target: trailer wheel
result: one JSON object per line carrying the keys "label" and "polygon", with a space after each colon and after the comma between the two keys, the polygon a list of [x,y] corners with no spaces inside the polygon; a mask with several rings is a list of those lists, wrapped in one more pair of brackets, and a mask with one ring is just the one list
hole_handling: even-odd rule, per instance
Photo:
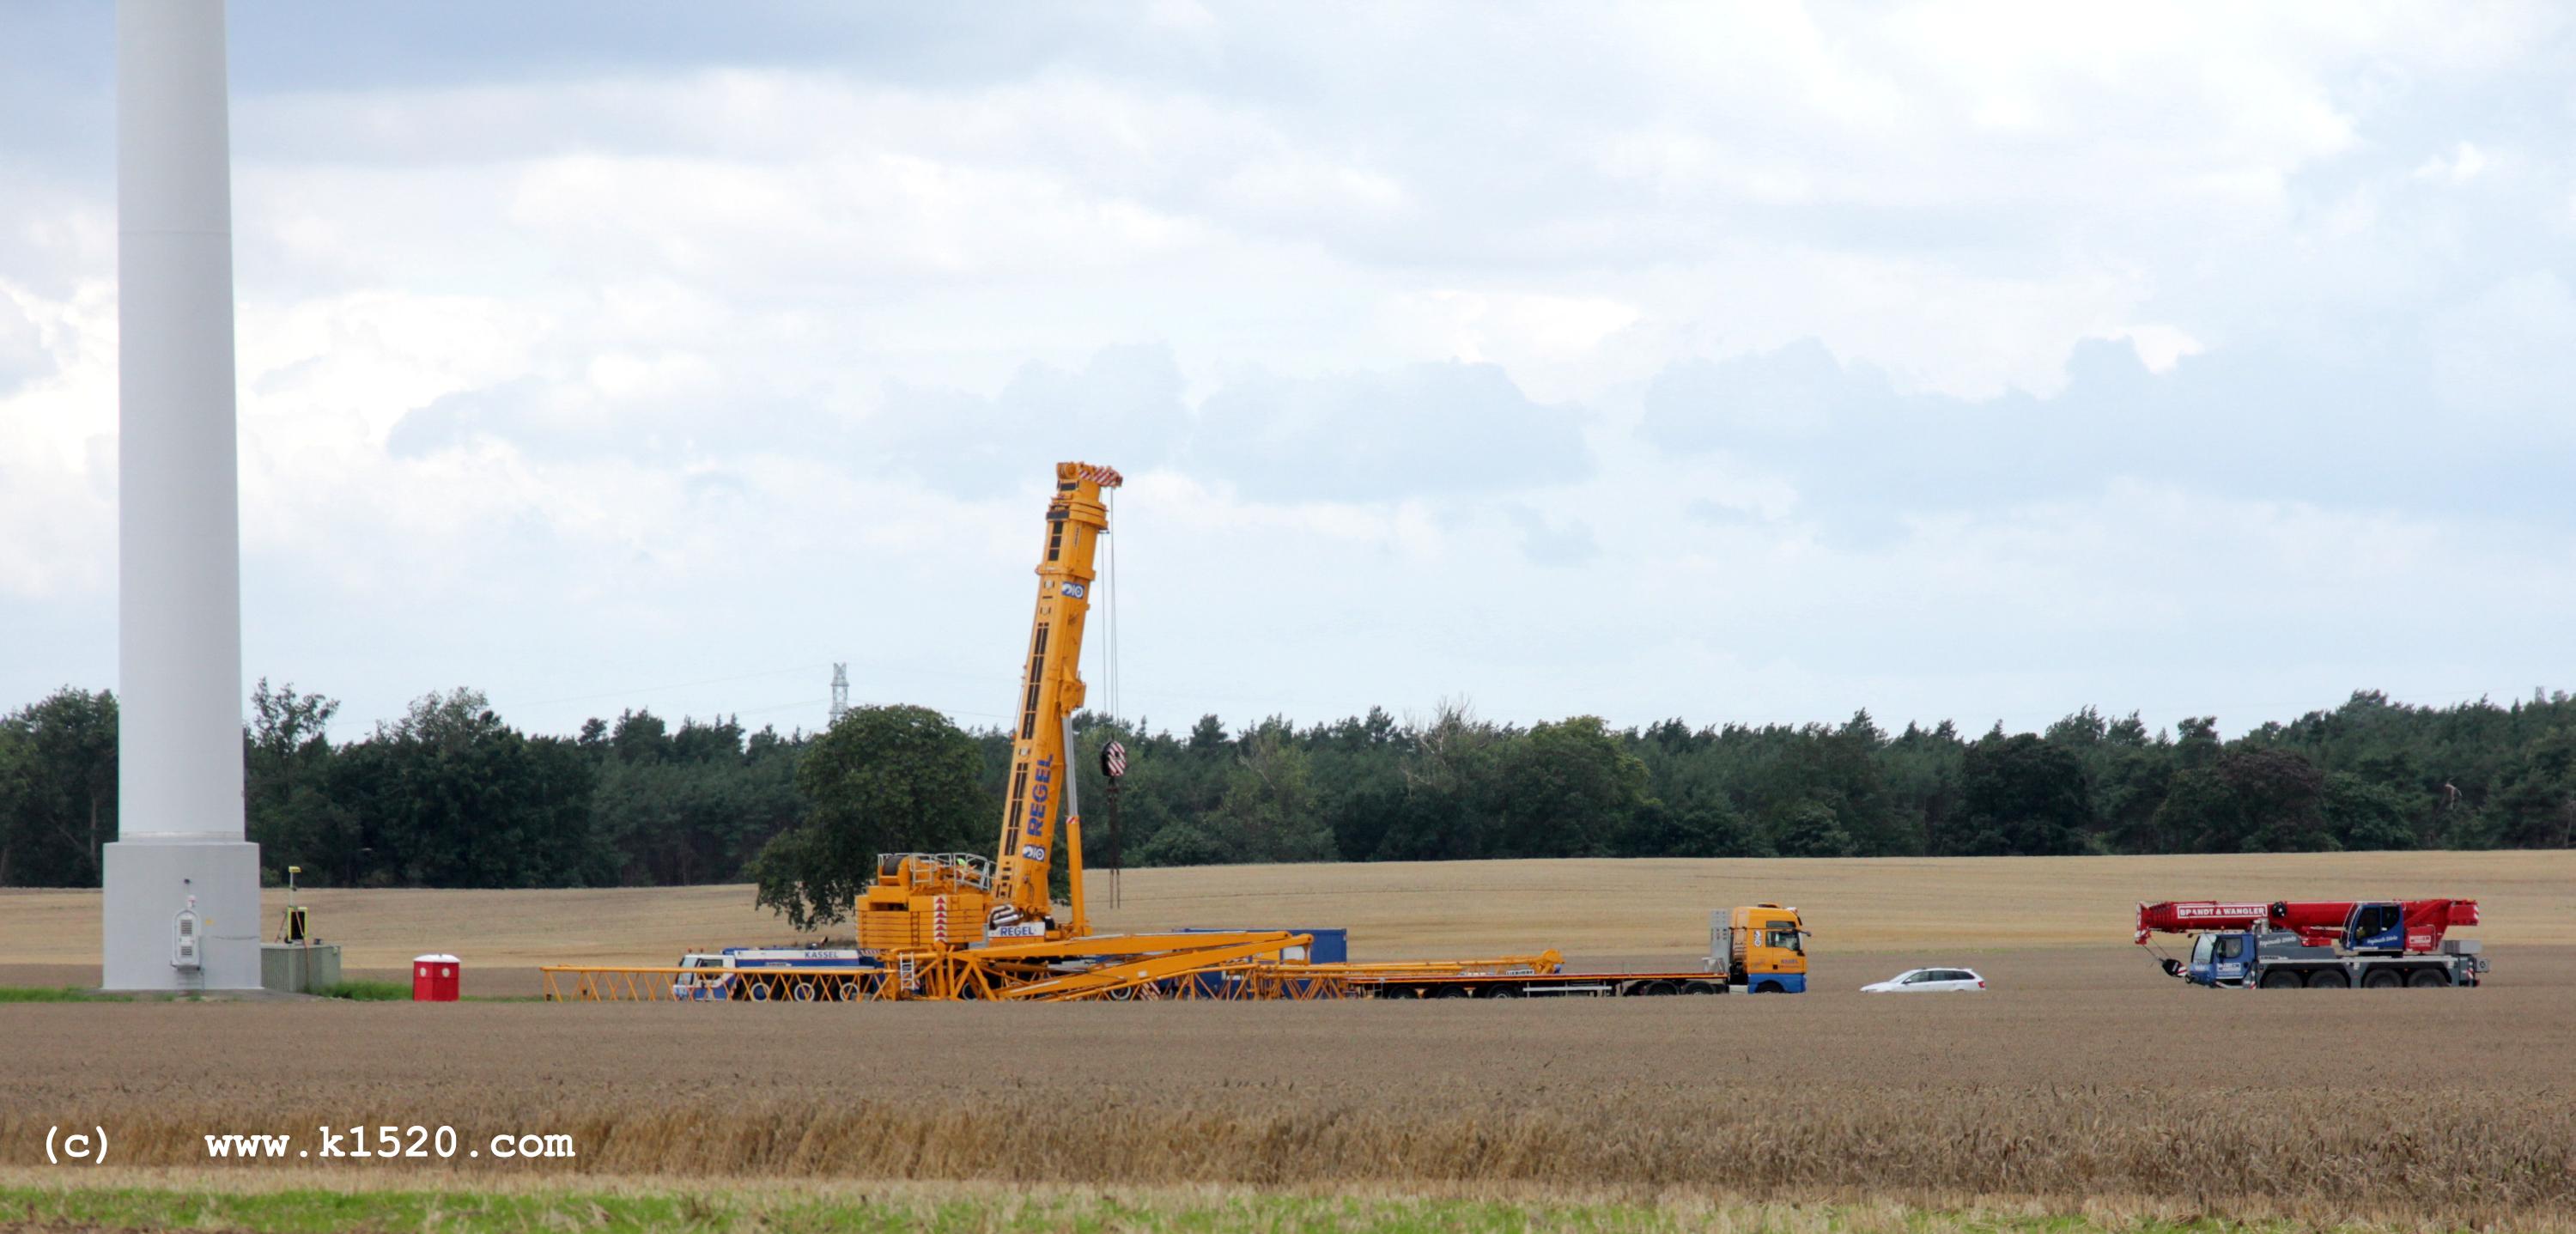
{"label": "trailer wheel", "polygon": [[1658,996],[1673,995],[1679,993],[1678,987],[1671,982],[1661,981],[1649,981],[1637,984],[1632,993],[1638,996]]}
{"label": "trailer wheel", "polygon": [[2318,989],[2338,989],[2349,988],[2351,983],[2348,977],[2342,970],[2335,968],[2321,968],[2310,974],[2306,981],[2307,988]]}
{"label": "trailer wheel", "polygon": [[2266,989],[2285,989],[2300,988],[2304,985],[2299,974],[2291,970],[2282,969],[2265,972],[2259,983],[2259,987]]}
{"label": "trailer wheel", "polygon": [[1432,996],[1436,998],[1461,998],[1472,997],[1475,992],[1473,987],[1462,985],[1447,985],[1436,988]]}
{"label": "trailer wheel", "polygon": [[2394,969],[2382,968],[2373,970],[2365,974],[2362,984],[2364,989],[2382,989],[2401,988],[2406,980],[2404,974]]}
{"label": "trailer wheel", "polygon": [[2415,988],[2443,988],[2452,984],[2447,974],[2436,968],[2425,967],[2416,969],[2407,978],[2406,985]]}
{"label": "trailer wheel", "polygon": [[1517,998],[1524,997],[1526,992],[1519,984],[1501,984],[1493,987],[1489,990],[1487,996],[1495,998]]}
{"label": "trailer wheel", "polygon": [[1710,995],[1726,993],[1726,987],[1722,982],[1710,981],[1692,981],[1683,986],[1683,993],[1693,995]]}
{"label": "trailer wheel", "polygon": [[1414,1000],[1422,997],[1420,990],[1416,987],[1396,985],[1378,987],[1377,997],[1383,999]]}

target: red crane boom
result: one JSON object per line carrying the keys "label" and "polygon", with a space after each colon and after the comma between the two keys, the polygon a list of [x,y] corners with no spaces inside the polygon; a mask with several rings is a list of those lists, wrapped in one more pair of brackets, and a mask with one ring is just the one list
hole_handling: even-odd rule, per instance
{"label": "red crane boom", "polygon": [[2152,932],[2183,933],[2205,930],[2281,929],[2296,932],[2303,943],[2314,946],[2338,945],[2352,925],[2356,909],[2393,908],[2403,914],[2405,952],[2424,953],[2438,950],[2449,927],[2479,924],[2477,901],[2461,899],[2424,899],[2400,901],[2234,902],[2196,901],[2139,903],[2135,942],[2145,946]]}

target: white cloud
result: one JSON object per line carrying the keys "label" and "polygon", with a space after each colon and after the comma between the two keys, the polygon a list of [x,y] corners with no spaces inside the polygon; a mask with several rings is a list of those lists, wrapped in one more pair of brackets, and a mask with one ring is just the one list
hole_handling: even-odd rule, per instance
{"label": "white cloud", "polygon": [[2479,175],[2487,165],[2487,159],[2477,146],[2467,141],[2460,141],[2452,155],[2432,158],[2417,167],[2413,173],[2414,179],[2463,184]]}
{"label": "white cloud", "polygon": [[2141,363],[2150,371],[2158,374],[2169,372],[2181,358],[2201,353],[2205,347],[2187,332],[2168,324],[2149,323],[2118,328],[2100,337],[2125,340],[2131,344]]}
{"label": "white cloud", "polygon": [[106,287],[92,282],[57,300],[0,279],[0,530],[0,607],[12,597],[51,601],[111,587],[114,581],[115,401],[116,358],[112,336],[113,302]]}
{"label": "white cloud", "polygon": [[[2566,573],[2568,522],[2530,480],[2564,438],[2576,320],[2564,252],[2570,160],[2535,116],[2563,94],[2564,19],[2546,6],[2457,12],[2346,6],[1442,9],[1242,10],[1160,2],[1095,24],[1070,16],[853,53],[665,53],[630,63],[517,46],[505,65],[351,64],[327,83],[237,82],[242,464],[254,668],[348,695],[360,723],[423,689],[471,680],[546,727],[627,703],[753,709],[722,691],[591,699],[605,689],[856,658],[871,686],[974,712],[1004,691],[1045,465],[1063,453],[1123,465],[1130,666],[1148,710],[1324,713],[1470,694],[1494,714],[1818,718],[1868,704],[1886,718],[2102,704],[2324,702],[2381,679],[2482,687],[2556,645],[2510,624],[2462,654],[2415,603],[2352,605],[2450,577],[2475,590]],[[10,163],[0,216],[0,619],[31,604],[113,606],[113,186]],[[1288,679],[1246,679],[1244,611],[1294,610],[1263,653]],[[2284,658],[2254,635],[2324,609],[2349,628]],[[2514,609],[2563,630],[2569,597],[2543,583]],[[1515,588],[1506,620],[1468,616],[1498,585]]]}

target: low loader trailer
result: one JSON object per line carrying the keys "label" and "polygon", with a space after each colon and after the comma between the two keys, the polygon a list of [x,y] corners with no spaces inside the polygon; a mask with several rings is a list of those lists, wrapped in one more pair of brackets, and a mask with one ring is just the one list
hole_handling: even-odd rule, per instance
{"label": "low loader trailer", "polygon": [[[1795,908],[1762,905],[1712,913],[1712,957],[1699,970],[1569,971],[1557,952],[1474,960],[1350,962],[1345,929],[1189,930],[1166,934],[1098,936],[1098,943],[963,946],[884,954],[863,949],[771,950],[689,954],[673,967],[546,966],[543,971],[545,998],[555,1001],[661,1001],[810,1002],[905,1000],[1087,1001],[1528,998],[1597,998],[1792,992],[1805,988],[1804,932]],[[1249,953],[1227,962],[1217,952],[1240,949]],[[1044,969],[1018,965],[1047,959]]]}

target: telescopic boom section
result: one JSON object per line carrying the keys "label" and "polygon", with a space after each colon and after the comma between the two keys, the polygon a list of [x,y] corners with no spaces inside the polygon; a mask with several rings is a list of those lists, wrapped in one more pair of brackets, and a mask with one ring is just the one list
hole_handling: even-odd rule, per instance
{"label": "telescopic boom section", "polygon": [[1048,916],[1050,860],[1074,782],[1069,721],[1086,699],[1078,668],[1098,540],[1109,529],[1102,490],[1120,487],[1123,478],[1112,468],[1069,462],[1056,465],[1056,489],[1047,511],[1034,620],[1013,733],[1012,771],[998,847],[990,932],[1006,936],[1044,933]]}
{"label": "telescopic boom section", "polygon": [[2143,946],[2152,933],[2273,929],[2296,932],[2309,945],[2333,945],[2357,924],[2353,919],[2356,908],[2392,909],[2403,917],[2405,952],[2430,952],[2439,949],[2448,928],[2479,924],[2477,901],[2463,899],[2424,899],[2374,902],[2215,902],[2211,901],[2139,903],[2135,940]]}

